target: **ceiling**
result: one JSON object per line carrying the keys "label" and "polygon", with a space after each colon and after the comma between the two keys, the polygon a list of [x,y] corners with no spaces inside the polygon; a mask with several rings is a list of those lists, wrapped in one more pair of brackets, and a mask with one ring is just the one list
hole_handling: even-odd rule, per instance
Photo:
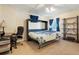
{"label": "ceiling", "polygon": [[[69,11],[79,9],[79,4],[14,4],[12,5],[13,4],[7,6],[16,7],[17,9],[24,10],[25,10],[31,13],[35,14],[44,15],[48,15],[53,14],[53,15],[66,12]],[[49,8],[51,7],[55,8],[55,11],[49,12],[51,13],[46,12],[46,10],[44,9]]]}

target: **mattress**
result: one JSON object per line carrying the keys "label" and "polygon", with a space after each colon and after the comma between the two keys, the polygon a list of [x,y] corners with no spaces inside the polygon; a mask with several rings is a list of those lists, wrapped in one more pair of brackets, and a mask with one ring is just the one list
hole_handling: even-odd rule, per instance
{"label": "mattress", "polygon": [[48,41],[55,40],[56,40],[56,32],[48,32],[44,31],[46,32],[43,31],[41,32],[29,32],[29,36],[35,40],[37,40],[40,44]]}

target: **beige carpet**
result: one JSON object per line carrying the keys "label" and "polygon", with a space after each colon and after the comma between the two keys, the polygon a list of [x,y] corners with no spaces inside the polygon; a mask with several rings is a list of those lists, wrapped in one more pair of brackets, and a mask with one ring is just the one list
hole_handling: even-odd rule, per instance
{"label": "beige carpet", "polygon": [[23,45],[18,45],[18,48],[17,49],[13,49],[13,53],[12,54],[10,53],[8,54],[15,55],[74,55],[72,54],[77,55],[79,54],[79,43],[72,42],[64,40],[59,40],[61,41],[55,42],[43,48],[39,49],[38,50],[38,45],[32,42],[23,42]]}

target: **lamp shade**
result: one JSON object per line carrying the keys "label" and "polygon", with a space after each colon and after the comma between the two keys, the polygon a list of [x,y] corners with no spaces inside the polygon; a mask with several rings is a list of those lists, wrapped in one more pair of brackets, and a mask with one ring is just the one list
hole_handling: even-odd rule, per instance
{"label": "lamp shade", "polygon": [[0,23],[0,27],[5,27],[6,25],[4,20]]}

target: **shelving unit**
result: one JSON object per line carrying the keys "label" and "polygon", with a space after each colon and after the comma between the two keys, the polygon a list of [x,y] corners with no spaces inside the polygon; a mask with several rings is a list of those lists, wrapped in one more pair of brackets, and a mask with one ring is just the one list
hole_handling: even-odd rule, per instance
{"label": "shelving unit", "polygon": [[75,16],[77,17],[64,18],[64,25],[63,30],[64,28],[64,35],[63,39],[66,40],[74,41],[79,42],[79,36],[78,38],[79,34],[79,16]]}

